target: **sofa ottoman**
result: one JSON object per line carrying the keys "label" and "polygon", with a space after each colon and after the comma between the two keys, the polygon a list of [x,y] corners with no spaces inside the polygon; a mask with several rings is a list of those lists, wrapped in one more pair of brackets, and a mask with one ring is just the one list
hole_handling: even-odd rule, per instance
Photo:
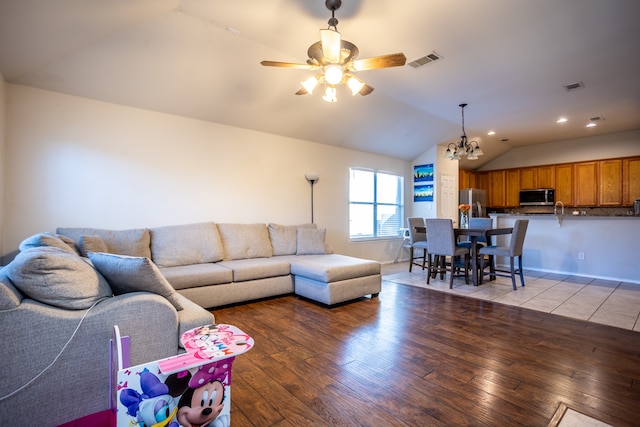
{"label": "sofa ottoman", "polygon": [[328,305],[332,305],[369,295],[376,297],[381,289],[381,266],[379,262],[367,260],[336,254],[327,255],[310,255],[290,257],[291,272],[294,276],[294,288],[297,295]]}

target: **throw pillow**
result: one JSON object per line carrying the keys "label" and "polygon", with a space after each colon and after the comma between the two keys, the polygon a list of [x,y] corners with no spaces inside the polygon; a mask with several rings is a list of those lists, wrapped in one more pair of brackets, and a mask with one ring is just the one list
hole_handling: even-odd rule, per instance
{"label": "throw pillow", "polygon": [[268,229],[274,256],[283,255],[296,255],[297,239],[297,228],[316,228],[316,224],[287,225],[289,226],[274,224],[269,224]]}
{"label": "throw pillow", "polygon": [[57,247],[46,246],[27,249],[19,253],[16,257],[6,268],[6,274],[17,289],[30,298],[39,302],[65,309],[87,309],[100,299],[112,296],[112,292],[106,280],[87,262],[77,255]]}
{"label": "throw pillow", "polygon": [[68,237],[76,241],[82,236],[100,236],[106,245],[109,253],[151,258],[150,241],[150,232],[147,228],[120,230],[113,230],[93,228],[66,228],[58,227],[57,233]]}
{"label": "throw pillow", "polygon": [[174,289],[164,277],[157,267],[149,258],[143,257],[136,257],[104,253],[99,253],[89,252],[89,257],[95,267],[107,280],[116,294],[121,294],[139,291],[144,291],[158,294],[164,297],[178,310],[182,310],[183,308]]}
{"label": "throw pillow", "polygon": [[299,228],[297,231],[297,248],[296,255],[307,255],[326,254],[325,245],[325,241],[326,229],[315,229]]}
{"label": "throw pillow", "polygon": [[89,236],[81,236],[78,241],[78,245],[80,253],[83,257],[88,257],[88,252],[108,252],[107,246],[101,237],[94,235]]}
{"label": "throw pillow", "polygon": [[31,248],[44,247],[56,247],[73,254],[77,254],[74,248],[74,245],[72,240],[66,237],[63,239],[58,235],[47,232],[43,232],[29,237],[20,243],[19,248],[21,252]]}

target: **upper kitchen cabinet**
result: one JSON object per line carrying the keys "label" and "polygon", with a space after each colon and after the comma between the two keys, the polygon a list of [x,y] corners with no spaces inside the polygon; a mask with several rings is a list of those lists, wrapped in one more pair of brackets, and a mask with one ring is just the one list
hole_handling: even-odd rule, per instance
{"label": "upper kitchen cabinet", "polygon": [[635,200],[640,198],[640,157],[634,158],[623,159],[623,204],[628,206],[632,205]]}
{"label": "upper kitchen cabinet", "polygon": [[505,172],[505,187],[506,207],[515,207],[519,206],[520,180],[519,182],[520,177],[519,170],[515,169],[507,169]]}
{"label": "upper kitchen cabinet", "polygon": [[605,160],[598,162],[599,169],[598,173],[599,177],[598,181],[599,185],[598,192],[598,206],[619,206],[622,204],[623,196],[623,161],[620,159],[614,159],[612,160]]}
{"label": "upper kitchen cabinet", "polygon": [[596,206],[598,201],[597,194],[598,184],[598,162],[583,162],[574,164],[574,179],[575,183],[574,200],[575,205],[580,206]]}
{"label": "upper kitchen cabinet", "polygon": [[495,207],[506,207],[505,192],[505,170],[497,170],[495,171],[490,171],[489,174],[488,201],[488,206]]}
{"label": "upper kitchen cabinet", "polygon": [[555,188],[555,169],[554,165],[546,165],[537,167],[537,188]]}
{"label": "upper kitchen cabinet", "polygon": [[538,188],[537,183],[537,176],[538,168],[533,167],[520,168],[520,189],[533,189]]}
{"label": "upper kitchen cabinet", "polygon": [[555,188],[555,200],[563,202],[567,206],[572,206],[574,203],[573,197],[574,177],[574,164],[560,164],[555,166],[554,176],[555,178],[555,185],[551,186],[551,188]]}

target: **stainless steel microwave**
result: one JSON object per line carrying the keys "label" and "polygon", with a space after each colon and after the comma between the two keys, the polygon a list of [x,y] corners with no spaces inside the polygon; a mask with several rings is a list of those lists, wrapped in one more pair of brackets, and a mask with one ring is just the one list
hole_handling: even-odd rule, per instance
{"label": "stainless steel microwave", "polygon": [[520,190],[520,206],[553,206],[555,202],[555,193],[554,189],[534,189]]}

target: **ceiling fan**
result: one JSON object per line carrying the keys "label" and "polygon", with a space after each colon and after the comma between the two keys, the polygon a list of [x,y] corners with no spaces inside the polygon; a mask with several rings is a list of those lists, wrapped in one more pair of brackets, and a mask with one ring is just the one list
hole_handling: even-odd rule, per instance
{"label": "ceiling fan", "polygon": [[318,71],[319,73],[302,82],[302,87],[295,95],[311,94],[316,87],[321,84],[325,85],[324,101],[336,102],[336,86],[340,84],[346,84],[354,95],[359,94],[364,96],[370,94],[374,89],[353,74],[360,71],[400,66],[405,65],[406,59],[404,53],[398,53],[362,59],[356,59],[359,52],[358,48],[352,43],[342,39],[337,29],[338,21],[335,17],[335,11],[340,8],[342,0],[326,0],[325,5],[331,12],[331,17],[328,22],[328,29],[320,29],[320,40],[309,47],[306,64],[271,61],[261,61],[262,66],[268,66]]}

